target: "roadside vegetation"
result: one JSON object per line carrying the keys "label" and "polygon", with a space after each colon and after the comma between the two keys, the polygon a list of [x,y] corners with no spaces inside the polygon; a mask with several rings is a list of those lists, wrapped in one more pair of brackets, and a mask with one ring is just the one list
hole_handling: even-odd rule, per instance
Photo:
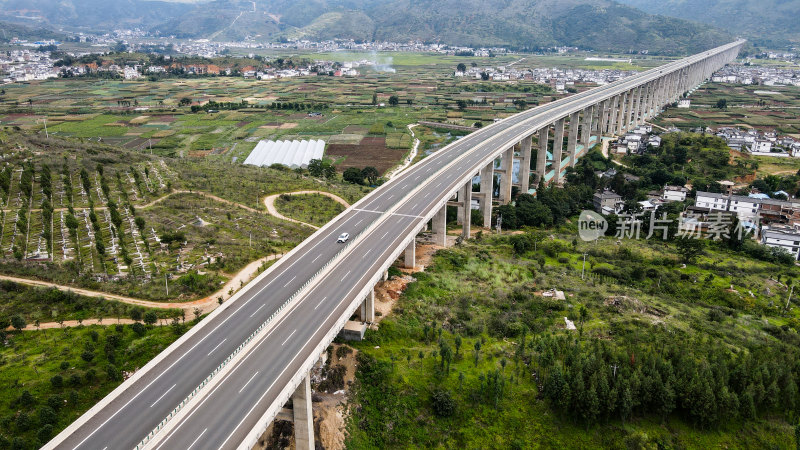
{"label": "roadside vegetation", "polygon": [[154,311],[159,319],[169,319],[181,316],[181,311],[177,309],[149,309],[139,306],[127,304],[114,300],[80,295],[70,291],[65,291],[54,288],[32,287],[0,279],[0,330],[12,326],[16,328],[21,324],[32,326],[47,322],[82,321],[90,319],[142,318],[147,312]]}
{"label": "roadside vegetation", "polygon": [[39,448],[120,384],[137,369],[143,366],[187,330],[191,324],[176,317],[169,326],[156,327],[155,312],[149,312],[134,325],[97,326],[4,333],[5,344],[0,351],[0,384],[6,388],[0,390],[0,448],[29,449]]}
{"label": "roadside vegetation", "polygon": [[329,197],[320,194],[284,195],[278,197],[275,202],[275,206],[279,213],[299,221],[317,226],[322,226],[344,210],[344,206]]}
{"label": "roadside vegetation", "polygon": [[[426,447],[653,447],[792,447],[798,408],[800,310],[794,301],[787,303],[790,287],[800,273],[795,267],[756,261],[721,244],[700,241],[700,253],[686,265],[681,245],[659,241],[602,239],[595,243],[578,242],[575,226],[567,225],[548,230],[531,230],[521,235],[480,237],[455,248],[439,251],[430,267],[420,273],[399,300],[393,315],[383,320],[378,331],[369,331],[365,341],[354,346],[360,351],[356,388],[350,413],[348,445],[354,448],[411,446]],[[558,299],[550,290],[564,291],[564,300]],[[568,319],[575,329],[565,328]]]}

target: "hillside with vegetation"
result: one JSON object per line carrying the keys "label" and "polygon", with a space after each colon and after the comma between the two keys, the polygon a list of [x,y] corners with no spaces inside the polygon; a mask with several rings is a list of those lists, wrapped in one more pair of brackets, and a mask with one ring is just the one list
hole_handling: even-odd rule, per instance
{"label": "hillside with vegetation", "polygon": [[[174,34],[176,30],[185,30],[185,37],[208,36],[221,31],[217,12],[235,9],[243,13],[237,22],[234,33],[276,38],[299,38],[322,40],[335,38],[403,42],[413,40],[479,47],[501,46],[530,49],[558,45],[570,45],[599,50],[635,51],[648,50],[652,53],[676,54],[696,52],[723,43],[731,38],[724,33],[676,19],[653,16],[632,8],[603,0],[557,2],[549,0],[511,0],[500,4],[477,1],[383,0],[357,3],[339,0],[323,1],[304,0],[299,2],[271,1],[258,3],[256,12],[247,12],[253,3],[240,6],[230,2],[214,2],[211,8],[197,9],[184,17],[178,17],[156,28],[164,33]],[[248,23],[257,24],[259,28],[248,30]]]}
{"label": "hillside with vegetation", "polygon": [[[800,273],[792,264],[756,261],[725,243],[696,240],[697,250],[688,253],[680,241],[604,238],[594,243],[580,242],[575,224],[564,222],[555,228],[535,229],[512,236],[481,236],[450,249],[439,251],[426,271],[418,273],[389,316],[359,344],[357,382],[350,412],[348,446],[354,448],[418,447],[469,448],[793,448],[798,409],[800,314],[795,301],[787,302],[790,288]],[[550,289],[564,291],[564,299],[556,298]]]}
{"label": "hillside with vegetation", "polygon": [[14,23],[0,21],[0,43],[4,43],[9,42],[15,38],[22,40],[44,40],[48,39],[61,40],[66,40],[66,35],[51,30],[47,28],[39,27],[31,27]]}
{"label": "hillside with vegetation", "polygon": [[732,36],[718,30],[679,19],[653,15],[607,0],[509,0],[505,2],[409,0],[375,0],[356,2],[349,0],[283,0],[184,2],[132,0],[96,1],[0,0],[0,19],[78,30],[87,29],[89,24],[94,31],[130,27],[147,28],[162,35],[183,38],[206,38],[229,41],[251,38],[259,41],[293,39],[324,40],[338,38],[362,41],[383,41],[406,42],[414,40],[464,46],[483,47],[501,46],[517,49],[530,49],[566,45],[601,51],[646,51],[662,54],[694,53],[731,40]]}
{"label": "hillside with vegetation", "polygon": [[753,39],[756,45],[779,46],[800,42],[800,33],[796,25],[796,19],[800,13],[800,3],[796,0],[768,0],[756,2],[745,0],[698,0],[694,1],[678,0],[621,0],[621,3],[649,12],[704,23],[727,30],[732,33]]}

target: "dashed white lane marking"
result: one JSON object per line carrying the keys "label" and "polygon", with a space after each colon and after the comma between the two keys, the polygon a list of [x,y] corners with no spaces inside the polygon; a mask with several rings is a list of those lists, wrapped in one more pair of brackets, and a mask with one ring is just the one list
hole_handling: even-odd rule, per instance
{"label": "dashed white lane marking", "polygon": [[200,434],[192,443],[188,448],[187,446],[187,450],[189,450],[197,443],[207,430],[207,428],[205,428]]}
{"label": "dashed white lane marking", "polygon": [[296,330],[296,329],[292,331],[292,332],[281,345],[285,345],[291,337],[295,334]]}
{"label": "dashed white lane marking", "polygon": [[259,372],[260,371],[256,371],[251,377],[244,385],[239,391],[240,394],[255,377]]}
{"label": "dashed white lane marking", "polygon": [[284,285],[284,288],[288,286],[288,284],[289,284],[296,279],[297,276],[296,275]]}
{"label": "dashed white lane marking", "polygon": [[313,261],[312,259],[312,263],[313,263],[323,255],[321,254],[320,254],[315,258],[314,259]]}
{"label": "dashed white lane marking", "polygon": [[176,386],[176,384],[174,384],[166,391],[154,402],[150,405],[150,409],[151,408],[156,404]]}
{"label": "dashed white lane marking", "polygon": [[317,305],[317,306],[314,307],[315,311],[327,298],[327,296],[323,297]]}
{"label": "dashed white lane marking", "polygon": [[342,279],[343,282],[347,277],[348,277],[351,272],[352,271],[348,271],[344,276]]}
{"label": "dashed white lane marking", "polygon": [[267,304],[263,304],[255,311],[250,316],[251,318],[255,316],[255,314],[263,308]]}
{"label": "dashed white lane marking", "polygon": [[225,338],[206,355],[209,356],[218,348],[228,339],[226,338]]}

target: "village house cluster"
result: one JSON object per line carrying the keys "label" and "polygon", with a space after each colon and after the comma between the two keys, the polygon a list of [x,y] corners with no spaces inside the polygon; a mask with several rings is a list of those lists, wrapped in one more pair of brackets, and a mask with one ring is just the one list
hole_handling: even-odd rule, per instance
{"label": "village house cluster", "polygon": [[454,71],[454,77],[459,78],[489,79],[495,81],[526,80],[549,85],[557,91],[562,92],[576,83],[590,83],[598,85],[604,85],[635,74],[635,71],[613,70],[606,69],[600,70],[544,68],[518,68],[511,64],[507,66],[487,67],[472,66],[463,71]]}
{"label": "village house cluster", "polygon": [[723,127],[716,130],[715,135],[725,140],[730,148],[738,151],[747,152],[757,156],[788,157],[800,157],[800,142],[789,136],[780,136],[774,131],[763,131],[756,129],[752,129],[742,130],[736,127]]}
{"label": "village house cluster", "polygon": [[[696,191],[694,205],[687,206],[678,219],[677,231],[683,236],[706,236],[722,225],[726,225],[725,233],[729,233],[730,225],[737,224],[737,232],[757,240],[762,244],[771,247],[784,249],[796,259],[800,259],[800,199],[790,199],[787,193],[781,191],[773,194],[787,199],[773,198],[761,193],[752,193],[748,195],[737,195],[732,192],[733,182],[723,181],[719,183],[725,188],[726,193],[716,193],[701,191]],[[666,185],[661,191],[648,193],[648,200],[638,202],[640,212],[632,215],[623,214],[625,203],[620,195],[608,189],[596,192],[593,197],[593,206],[596,211],[606,216],[613,215],[629,216],[638,220],[643,214],[658,218],[658,208],[666,203],[686,201],[690,190],[683,186]]]}
{"label": "village house cluster", "polygon": [[711,78],[711,82],[751,85],[777,86],[781,85],[792,86],[800,86],[800,69],[793,69],[770,66],[744,65],[728,65],[713,74]]}
{"label": "village house cluster", "polygon": [[1,78],[3,83],[23,82],[35,80],[41,80],[58,77],[59,73],[54,66],[54,61],[48,52],[41,52],[25,49],[0,52],[0,73],[6,74]]}
{"label": "village house cluster", "polygon": [[796,259],[800,259],[800,199],[790,199],[786,192],[774,193],[788,199],[771,198],[763,194],[735,195],[730,192],[724,193],[716,193],[697,191],[695,205],[687,208],[687,214],[692,214],[700,227],[706,226],[709,216],[714,212],[725,212],[736,217],[747,229],[752,230],[754,237],[766,246],[782,248],[791,254]]}
{"label": "village house cluster", "polygon": [[646,151],[648,147],[655,148],[659,148],[661,144],[661,137],[652,133],[652,126],[647,124],[638,126],[624,135],[619,137],[617,140],[610,144],[610,151],[617,154],[642,154]]}

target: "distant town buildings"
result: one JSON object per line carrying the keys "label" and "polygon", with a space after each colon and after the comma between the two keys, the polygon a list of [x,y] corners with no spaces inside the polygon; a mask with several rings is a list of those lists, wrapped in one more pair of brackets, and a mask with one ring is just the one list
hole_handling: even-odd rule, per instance
{"label": "distant town buildings", "polygon": [[604,85],[635,74],[635,71],[614,70],[608,69],[599,70],[577,69],[542,68],[518,68],[514,65],[506,66],[484,67],[471,67],[464,71],[456,71],[452,74],[457,78],[482,79],[496,81],[510,81],[525,80],[548,85],[558,92],[563,92],[577,83]]}
{"label": "distant town buildings", "polygon": [[1,76],[4,83],[23,82],[37,80],[41,80],[58,77],[59,71],[53,66],[55,61],[50,56],[50,52],[40,52],[33,50],[23,49],[25,50],[17,50],[0,52],[0,73],[6,74]]}
{"label": "distant town buildings", "polygon": [[800,86],[800,69],[793,69],[771,66],[743,65],[727,65],[713,74],[711,78],[711,82],[722,83],[727,83],[751,85],[778,86],[778,85],[795,86]]}
{"label": "distant town buildings", "polygon": [[793,138],[788,136],[780,136],[774,131],[764,131],[756,129],[751,129],[743,130],[736,127],[723,127],[716,130],[715,135],[725,140],[730,148],[738,151],[750,153],[757,156],[790,157],[800,157],[800,143]]}

